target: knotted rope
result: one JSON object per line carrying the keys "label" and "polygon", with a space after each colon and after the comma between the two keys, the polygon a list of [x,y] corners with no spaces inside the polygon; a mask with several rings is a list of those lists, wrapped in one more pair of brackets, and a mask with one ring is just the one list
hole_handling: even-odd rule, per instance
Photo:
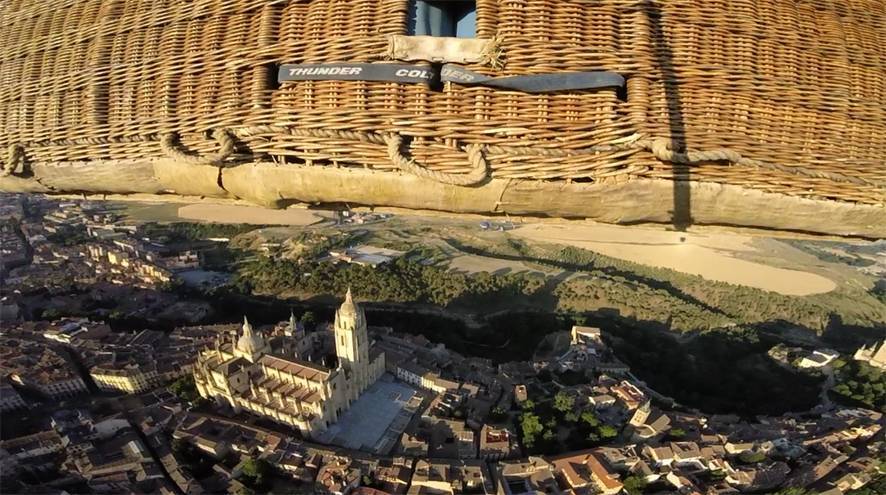
{"label": "knotted rope", "polygon": [[450,174],[434,171],[421,166],[411,159],[404,156],[401,151],[403,140],[401,136],[396,134],[385,135],[389,159],[400,169],[420,177],[446,184],[461,186],[468,186],[475,185],[485,180],[488,176],[488,165],[483,155],[482,146],[473,144],[466,145],[465,150],[472,168],[468,174]]}
{"label": "knotted rope", "polygon": [[229,157],[233,154],[235,146],[233,135],[225,129],[218,129],[213,132],[213,137],[219,145],[219,150],[213,154],[195,155],[187,152],[181,149],[179,143],[178,134],[174,132],[165,134],[161,138],[161,148],[166,155],[172,159],[193,165],[220,165]]}
{"label": "knotted rope", "polygon": [[796,166],[786,166],[761,161],[742,156],[738,151],[723,148],[704,151],[693,151],[677,152],[671,149],[671,140],[663,137],[637,141],[636,146],[649,151],[659,160],[672,163],[690,165],[698,163],[716,161],[725,161],[736,165],[782,172],[793,175],[816,178],[821,178],[836,182],[875,186],[882,185],[861,178],[848,176],[843,174],[810,169]]}
{"label": "knotted rope", "polygon": [[25,152],[24,147],[20,144],[16,143],[9,146],[7,152],[7,156],[2,165],[2,170],[0,170],[0,176],[4,177],[12,175],[16,170],[20,164],[24,165],[25,157]]}
{"label": "knotted rope", "polygon": [[[267,134],[281,134],[294,136],[351,140],[386,146],[390,160],[401,170],[420,177],[451,185],[468,186],[479,184],[489,177],[489,167],[484,153],[516,156],[565,157],[629,151],[650,151],[659,161],[687,165],[717,161],[804,177],[825,179],[834,182],[883,188],[886,183],[830,172],[795,166],[787,166],[749,158],[734,150],[723,148],[703,151],[691,150],[680,152],[671,149],[671,139],[664,137],[651,138],[636,134],[605,144],[576,149],[551,148],[534,146],[469,144],[463,148],[472,167],[468,174],[456,174],[434,171],[420,165],[402,154],[403,139],[400,135],[341,129],[317,128],[300,128],[276,125],[260,125],[240,128],[215,130],[212,137],[219,143],[219,150],[214,154],[195,155],[182,150],[178,142],[178,133],[172,132],[160,136],[161,149],[168,157],[184,163],[200,165],[220,165],[233,154],[235,147],[234,137],[245,138]],[[14,143],[9,148],[0,176],[10,176],[25,158],[23,145]],[[152,134],[122,138],[99,138],[100,141],[119,142],[156,141],[157,136]],[[61,145],[94,144],[95,138],[49,141],[34,143],[40,145]]]}

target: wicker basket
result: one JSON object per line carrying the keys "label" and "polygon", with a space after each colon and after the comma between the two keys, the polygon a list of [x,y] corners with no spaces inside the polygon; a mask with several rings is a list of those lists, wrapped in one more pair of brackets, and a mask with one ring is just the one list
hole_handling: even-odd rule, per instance
{"label": "wicker basket", "polygon": [[[196,155],[218,151],[212,132],[222,129],[237,139],[229,164],[253,161],[391,170],[399,168],[381,136],[399,136],[409,147],[402,152],[428,171],[455,178],[473,169],[465,147],[479,145],[492,178],[603,183],[644,178],[717,182],[788,195],[883,205],[886,176],[886,5],[880,0],[478,0],[478,37],[496,39],[503,53],[503,67],[476,64],[468,68],[489,75],[543,74],[594,69],[617,72],[627,78],[626,88],[532,94],[448,83],[440,90],[412,84],[353,81],[276,82],[276,68],[283,63],[324,62],[384,62],[390,35],[406,34],[407,0],[5,0],[0,7],[0,145],[18,147],[29,164],[164,157],[163,135],[174,135],[180,147]],[[657,138],[669,144],[667,151],[650,146]],[[725,160],[709,153],[728,150]]]}

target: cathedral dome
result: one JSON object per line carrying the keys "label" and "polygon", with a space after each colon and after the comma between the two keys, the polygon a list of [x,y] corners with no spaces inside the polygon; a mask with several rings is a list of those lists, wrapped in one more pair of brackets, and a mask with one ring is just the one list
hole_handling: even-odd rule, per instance
{"label": "cathedral dome", "polygon": [[350,316],[355,317],[358,313],[358,309],[356,303],[353,301],[352,294],[350,287],[349,287],[346,294],[345,300],[339,309],[339,313],[343,316]]}
{"label": "cathedral dome", "polygon": [[357,327],[365,324],[365,317],[362,309],[353,299],[351,290],[349,286],[345,299],[343,303],[336,312],[335,319],[335,323],[337,327],[353,329]]}
{"label": "cathedral dome", "polygon": [[243,332],[237,342],[236,349],[246,354],[250,355],[262,350],[265,348],[266,344],[261,335],[254,332],[251,325],[245,316],[244,317]]}

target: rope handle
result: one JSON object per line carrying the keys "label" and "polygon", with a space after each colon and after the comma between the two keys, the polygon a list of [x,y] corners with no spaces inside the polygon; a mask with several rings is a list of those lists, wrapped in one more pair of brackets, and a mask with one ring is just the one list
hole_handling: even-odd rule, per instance
{"label": "rope handle", "polygon": [[796,176],[825,179],[833,182],[848,183],[864,186],[883,187],[882,183],[872,181],[835,172],[829,172],[797,166],[786,166],[775,163],[765,162],[747,157],[734,150],[722,148],[702,151],[688,150],[684,152],[678,152],[671,149],[671,139],[663,137],[659,137],[651,139],[644,139],[636,142],[636,146],[650,152],[661,161],[687,165],[691,165],[704,162],[720,161],[727,162],[737,165],[766,170],[772,170]]}
{"label": "rope handle", "polygon": [[227,129],[216,129],[213,133],[213,139],[219,144],[219,148],[217,152],[209,154],[197,155],[184,151],[181,147],[179,140],[179,136],[177,132],[172,132],[164,134],[161,138],[161,148],[166,156],[174,160],[194,165],[222,165],[224,161],[233,154],[235,147],[234,137]]}
{"label": "rope handle", "polygon": [[[232,129],[216,129],[212,135],[219,145],[219,150],[214,154],[195,155],[184,151],[178,143],[178,132],[170,132],[160,137],[161,148],[168,157],[188,164],[205,165],[220,165],[233,154],[235,147],[234,137],[245,138],[266,133],[288,134],[297,137],[324,137],[353,140],[386,146],[390,160],[401,170],[428,179],[451,185],[468,186],[479,184],[489,176],[489,168],[484,153],[530,156],[559,157],[626,151],[648,151],[660,161],[690,165],[704,162],[717,161],[804,177],[825,179],[829,181],[881,188],[886,187],[884,182],[832,172],[766,162],[746,157],[734,150],[724,148],[700,151],[696,150],[676,151],[671,148],[671,139],[666,137],[648,137],[636,134],[606,144],[577,149],[569,149],[513,145],[469,144],[463,147],[473,168],[466,174],[452,174],[433,171],[420,165],[402,154],[403,138],[398,134],[388,134],[340,129],[318,128],[298,128],[290,126],[262,125]],[[153,141],[158,138],[155,134],[125,137],[76,139],[48,141],[37,143],[55,146],[104,143]],[[26,159],[23,144],[17,143],[9,146],[7,156],[0,169],[0,177],[11,175]]]}
{"label": "rope handle", "polygon": [[401,170],[422,178],[433,180],[441,183],[459,186],[472,186],[483,182],[489,175],[487,162],[483,154],[482,146],[475,144],[466,145],[464,150],[467,154],[468,160],[471,165],[471,171],[466,174],[452,174],[434,171],[423,166],[402,154],[403,138],[398,134],[388,134],[383,137],[387,145],[388,155],[394,165]]}
{"label": "rope handle", "polygon": [[13,175],[20,164],[24,167],[25,158],[25,150],[23,145],[19,143],[13,143],[8,148],[6,158],[2,164],[2,169],[0,169],[0,177],[4,177]]}

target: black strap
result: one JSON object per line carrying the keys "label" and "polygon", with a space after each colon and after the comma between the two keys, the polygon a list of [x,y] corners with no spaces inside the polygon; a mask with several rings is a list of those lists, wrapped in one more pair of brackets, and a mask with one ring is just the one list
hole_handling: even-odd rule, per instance
{"label": "black strap", "polygon": [[398,64],[336,63],[338,64],[285,64],[280,67],[278,77],[279,82],[296,81],[329,80],[355,80],[406,83],[420,83],[433,84],[438,81],[449,82],[465,85],[478,85],[534,93],[615,87],[622,87],[625,83],[624,77],[616,73],[601,71],[579,72],[567,72],[550,74],[502,77],[489,77],[456,65],[448,64],[442,67]]}
{"label": "black strap", "polygon": [[584,72],[568,72],[548,74],[501,77],[488,77],[456,65],[448,64],[442,67],[441,80],[465,85],[480,85],[532,93],[602,88],[623,86],[626,82],[621,75],[611,72],[600,71]]}

